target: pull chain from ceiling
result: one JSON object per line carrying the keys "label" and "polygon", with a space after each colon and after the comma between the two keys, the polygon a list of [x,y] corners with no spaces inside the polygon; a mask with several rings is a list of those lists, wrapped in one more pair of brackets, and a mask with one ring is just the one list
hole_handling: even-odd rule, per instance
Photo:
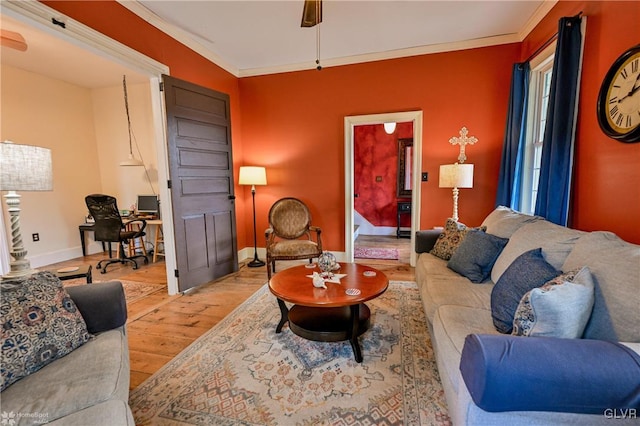
{"label": "pull chain from ceiling", "polygon": [[316,17],[317,21],[316,30],[316,49],[317,53],[316,64],[317,64],[316,69],[321,72],[322,67],[320,64],[320,36],[321,14],[321,2],[316,0]]}

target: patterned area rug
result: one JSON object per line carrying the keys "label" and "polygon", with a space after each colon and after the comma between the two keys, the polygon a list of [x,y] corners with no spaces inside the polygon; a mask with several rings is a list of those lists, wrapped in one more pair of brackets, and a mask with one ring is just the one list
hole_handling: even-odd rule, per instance
{"label": "patterned area rug", "polygon": [[[127,303],[131,303],[147,296],[159,290],[163,290],[166,292],[167,284],[162,284],[143,282],[130,281],[130,280],[115,279],[116,281],[120,281],[123,285],[125,296]],[[63,280],[63,286],[87,285],[85,278],[79,279]],[[93,283],[98,283],[103,281],[93,279]]]}
{"label": "patterned area rug", "polygon": [[221,322],[197,340],[131,393],[130,402],[137,425],[175,425],[179,424],[222,425],[451,425],[418,290],[414,282],[391,282],[388,290],[381,296],[367,303],[371,310],[371,327],[360,339],[364,361],[360,364],[355,362],[349,342],[322,343],[305,340],[293,334],[286,325],[281,334],[274,334],[280,315],[276,300],[265,285]]}
{"label": "patterned area rug", "polygon": [[396,260],[399,258],[399,254],[398,249],[392,248],[375,248],[363,247],[359,246],[354,248],[354,257],[364,259],[375,259]]}

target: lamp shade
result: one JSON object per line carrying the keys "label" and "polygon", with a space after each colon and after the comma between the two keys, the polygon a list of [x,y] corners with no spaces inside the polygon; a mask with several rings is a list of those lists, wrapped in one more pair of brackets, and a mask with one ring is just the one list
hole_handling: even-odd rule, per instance
{"label": "lamp shade", "polygon": [[8,141],[0,142],[0,190],[13,191],[52,191],[52,158],[50,149],[13,143]]}
{"label": "lamp shade", "polygon": [[264,167],[254,166],[241,166],[239,173],[239,185],[267,185],[266,175],[266,171]]}
{"label": "lamp shade", "polygon": [[439,183],[439,187],[444,188],[473,188],[473,178],[474,164],[462,164],[454,163],[456,164],[440,165]]}

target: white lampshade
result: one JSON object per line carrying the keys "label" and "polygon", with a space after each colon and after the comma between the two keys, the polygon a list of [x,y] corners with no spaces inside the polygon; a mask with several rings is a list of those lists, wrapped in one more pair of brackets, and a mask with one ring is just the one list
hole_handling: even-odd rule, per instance
{"label": "white lampshade", "polygon": [[456,164],[440,165],[439,184],[439,188],[473,188],[473,178],[474,164],[462,164],[454,163]]}
{"label": "white lampshade", "polygon": [[15,191],[52,191],[52,158],[50,149],[13,143],[9,141],[0,142],[0,190]]}
{"label": "white lampshade", "polygon": [[396,127],[396,123],[394,122],[386,122],[383,124],[384,128],[384,129],[387,134],[391,134],[395,131]]}
{"label": "white lampshade", "polygon": [[265,185],[267,184],[265,167],[255,166],[241,166],[239,173],[239,185]]}

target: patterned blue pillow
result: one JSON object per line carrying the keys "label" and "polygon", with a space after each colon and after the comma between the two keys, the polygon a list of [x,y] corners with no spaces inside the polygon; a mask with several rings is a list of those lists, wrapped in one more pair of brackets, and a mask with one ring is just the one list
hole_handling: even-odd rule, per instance
{"label": "patterned blue pillow", "polygon": [[475,229],[486,230],[486,227],[476,228],[469,228],[463,223],[454,221],[452,218],[448,218],[443,231],[438,238],[433,248],[429,253],[445,260],[449,260],[454,252],[455,252],[466,236],[466,235],[470,230]]}
{"label": "patterned blue pillow", "polygon": [[55,360],[64,356],[83,344],[91,337],[87,330],[84,319],[56,276],[49,272],[39,272],[25,279],[0,282],[2,294],[0,310],[2,329],[0,373],[2,377],[1,391],[16,381],[36,371]]}
{"label": "patterned blue pillow", "polygon": [[497,258],[507,243],[508,239],[498,237],[494,235],[486,233],[480,230],[469,230],[465,238],[457,249],[452,255],[446,266],[464,276],[474,283],[481,283],[487,279]]}
{"label": "patterned blue pillow", "polygon": [[557,270],[544,259],[541,248],[536,248],[520,255],[504,272],[492,290],[491,297],[491,307],[493,323],[499,332],[507,334],[512,332],[514,317],[521,299],[528,291],[541,286],[561,273]]}

